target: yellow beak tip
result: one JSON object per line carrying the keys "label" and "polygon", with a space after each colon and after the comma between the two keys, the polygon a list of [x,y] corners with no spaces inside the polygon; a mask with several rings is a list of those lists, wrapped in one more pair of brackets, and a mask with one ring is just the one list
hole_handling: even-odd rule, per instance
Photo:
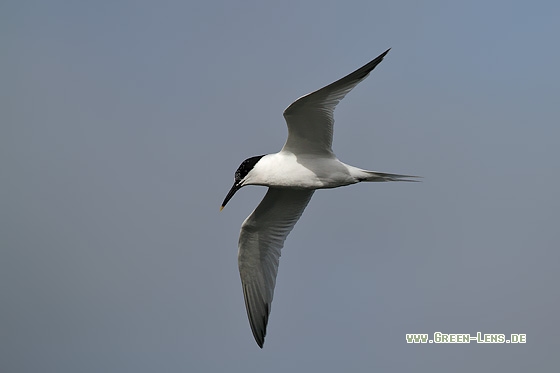
{"label": "yellow beak tip", "polygon": [[221,212],[224,208],[224,206],[221,206],[220,209]]}

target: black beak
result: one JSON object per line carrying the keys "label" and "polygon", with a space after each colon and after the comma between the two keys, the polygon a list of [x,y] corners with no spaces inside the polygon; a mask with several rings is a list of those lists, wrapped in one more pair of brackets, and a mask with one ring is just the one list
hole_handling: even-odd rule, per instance
{"label": "black beak", "polygon": [[223,209],[229,201],[234,195],[241,187],[236,183],[234,183],[234,184],[226,196],[221,206],[220,211],[223,210]]}

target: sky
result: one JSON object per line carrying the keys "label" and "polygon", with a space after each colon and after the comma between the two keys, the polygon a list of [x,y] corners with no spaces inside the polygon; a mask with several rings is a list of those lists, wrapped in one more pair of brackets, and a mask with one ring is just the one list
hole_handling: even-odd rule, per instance
{"label": "sky", "polygon": [[[559,217],[560,95],[559,3],[554,1],[222,1],[4,1],[0,5],[0,288],[0,372],[186,372],[387,371],[550,371],[560,365]],[[373,59],[388,48],[392,48],[382,63],[337,106],[333,149],[343,162],[371,170],[424,176],[421,183],[365,183],[337,189],[317,191],[283,248],[265,345],[262,351],[254,342],[246,316],[237,265],[237,242],[241,223],[265,195],[266,187],[243,187],[221,213],[218,208],[232,183],[235,170],[246,157],[280,151],[288,133],[281,112],[295,99],[336,80]],[[406,344],[406,333],[526,333],[526,344]]]}

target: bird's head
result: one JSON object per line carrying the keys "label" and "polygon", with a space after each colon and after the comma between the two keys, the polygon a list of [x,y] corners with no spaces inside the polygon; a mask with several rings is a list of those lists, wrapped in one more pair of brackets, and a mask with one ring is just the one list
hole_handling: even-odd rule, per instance
{"label": "bird's head", "polygon": [[246,185],[246,181],[248,174],[252,171],[254,167],[258,162],[264,155],[256,156],[244,160],[235,172],[234,183],[232,187],[226,196],[221,206],[220,211],[224,208],[229,201],[239,189]]}

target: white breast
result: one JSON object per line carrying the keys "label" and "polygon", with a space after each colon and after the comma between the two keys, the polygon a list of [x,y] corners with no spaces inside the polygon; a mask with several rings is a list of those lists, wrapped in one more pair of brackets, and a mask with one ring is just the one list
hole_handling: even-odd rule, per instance
{"label": "white breast", "polygon": [[309,189],[330,188],[357,183],[357,181],[350,173],[349,167],[334,157],[319,157],[315,154],[309,155],[299,155],[297,156],[290,152],[283,151],[278,153],[264,156],[247,176],[244,185],[261,185],[275,187],[283,187]]}

